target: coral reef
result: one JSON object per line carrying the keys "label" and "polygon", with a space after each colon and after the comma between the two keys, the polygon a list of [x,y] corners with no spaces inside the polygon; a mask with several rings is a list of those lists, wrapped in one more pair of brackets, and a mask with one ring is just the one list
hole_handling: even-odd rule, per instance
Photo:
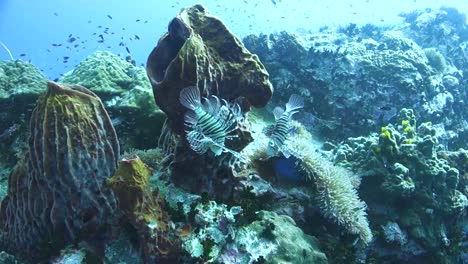
{"label": "coral reef", "polygon": [[119,207],[125,218],[136,231],[139,240],[138,244],[142,255],[142,259],[144,263],[173,263],[178,260],[179,247],[176,240],[170,237],[170,229],[168,215],[163,209],[163,201],[157,192],[153,193],[149,184],[149,179],[152,173],[150,169],[137,157],[130,159],[123,159],[120,163],[115,173],[107,182],[117,198],[119,202]]}
{"label": "coral reef", "polygon": [[159,135],[166,116],[157,107],[153,101],[151,85],[146,75],[144,68],[135,66],[121,58],[109,52],[97,51],[89,56],[83,61],[73,70],[64,75],[59,81],[65,83],[70,83],[84,86],[99,96],[102,100],[111,118],[121,142],[125,150],[132,148],[146,149],[156,147],[158,135]]}
{"label": "coral reef", "polygon": [[9,178],[8,196],[2,201],[1,216],[2,246],[25,259],[38,261],[48,257],[65,246],[78,240],[86,240],[88,236],[97,235],[104,226],[112,221],[116,206],[115,198],[111,191],[103,187],[104,180],[113,175],[119,156],[119,143],[113,126],[99,98],[84,87],[72,85],[63,85],[49,81],[47,93],[40,98],[31,118],[30,129],[29,149],[24,161],[19,163]]}
{"label": "coral reef", "polygon": [[233,263],[257,263],[261,261],[265,263],[327,263],[327,257],[319,250],[317,240],[309,235],[304,234],[290,217],[266,211],[257,212],[255,221],[248,224],[239,223],[238,219],[242,217],[242,210],[238,205],[228,209],[226,205],[211,201],[204,204],[200,204],[195,207],[194,226],[193,232],[185,238],[184,249],[193,257],[208,262]]}
{"label": "coral reef", "polygon": [[47,79],[33,64],[19,60],[12,61],[0,61],[0,105],[4,107],[11,104],[13,99],[16,106],[15,107],[20,115],[25,113],[28,105],[34,102],[47,88]]}
{"label": "coral reef", "polygon": [[147,65],[147,72],[152,85],[156,103],[167,115],[173,130],[179,134],[183,134],[184,122],[183,114],[185,110],[179,101],[179,95],[182,89],[189,86],[198,86],[201,90],[203,96],[215,95],[230,102],[236,101],[242,106],[244,111],[251,105],[255,107],[262,107],[269,101],[272,94],[272,87],[268,78],[268,74],[256,55],[251,54],[243,45],[241,41],[228,30],[221,20],[210,14],[203,6],[198,4],[182,10],[169,24],[167,33],[160,39],[148,58]]}
{"label": "coral reef", "polygon": [[[454,149],[465,147],[468,130],[468,125],[466,121],[468,118],[468,104],[465,103],[468,99],[468,94],[465,87],[468,85],[468,45],[466,44],[468,39],[468,27],[466,23],[466,15],[452,7],[443,6],[438,10],[429,9],[417,10],[400,14],[407,22],[393,29],[412,39],[420,46],[430,50],[437,51],[436,61],[443,61],[441,55],[445,57],[446,65],[444,73],[441,77],[437,78],[437,90],[450,94],[454,97],[450,103],[453,110],[448,117],[442,121],[451,129],[447,129],[448,145]],[[423,117],[430,120],[435,124],[434,120],[440,120],[440,117],[446,117],[447,113],[442,113],[438,110],[439,119]],[[431,57],[436,54],[431,54],[428,57],[430,63]],[[434,65],[440,65],[439,62]]]}
{"label": "coral reef", "polygon": [[[320,263],[328,263],[326,256],[319,249],[317,240],[303,232],[290,217],[266,211],[261,211],[257,213],[259,219],[244,227],[238,231],[238,236],[234,242],[235,246],[229,247],[229,251],[224,253],[222,257],[224,259],[231,255],[231,260],[234,251],[241,255],[246,250],[252,260],[259,260],[261,256],[265,263]],[[244,264],[249,262],[240,262]]]}
{"label": "coral reef", "polygon": [[[468,162],[467,139],[468,29],[465,16],[453,8],[427,9],[401,14],[406,23],[394,27],[351,24],[334,29],[325,26],[316,33],[305,30],[300,33],[283,32],[247,36],[242,43],[219,19],[199,4],[184,9],[169,23],[168,28],[148,57],[146,70],[107,52],[95,52],[60,79],[61,83],[50,82],[32,65],[18,60],[0,62],[0,197],[5,196],[0,207],[0,262],[15,263],[190,263],[464,263],[468,261]],[[25,137],[30,118],[29,143]],[[34,101],[45,91],[34,110]],[[119,141],[125,152],[121,161]],[[280,109],[291,95],[285,111]]]}
{"label": "coral reef", "polygon": [[236,219],[242,211],[241,207],[236,206],[229,209],[223,204],[218,205],[215,201],[210,201],[205,204],[201,203],[196,206],[194,210],[195,211],[194,220],[196,227],[193,231],[190,236],[186,237],[184,243],[184,248],[192,257],[200,259],[206,262],[212,262],[217,260],[223,249],[228,242],[236,237],[236,229],[235,225]]}
{"label": "coral reef", "polygon": [[[414,112],[410,109],[402,109],[398,115],[397,123],[382,127],[380,135],[375,133],[365,138],[349,139],[332,150],[337,163],[355,170],[359,169],[366,170],[367,174],[363,177],[360,190],[369,207],[370,218],[374,220],[376,225],[386,226],[382,235],[385,241],[394,240],[389,238],[390,227],[387,222],[395,223],[400,231],[392,227],[393,232],[406,233],[408,244],[419,249],[403,254],[396,254],[392,256],[401,261],[413,261],[431,259],[435,259],[440,263],[448,263],[455,260],[462,247],[463,236],[461,227],[464,223],[468,206],[467,180],[460,180],[466,172],[466,167],[461,160],[466,160],[466,150],[461,149],[456,152],[445,151],[438,141],[436,130],[430,122],[417,124]],[[385,256],[389,247],[379,243],[372,249],[378,255]],[[370,166],[374,166],[373,170],[367,170]],[[403,246],[399,241],[398,245]]]}
{"label": "coral reef", "polygon": [[1,186],[0,198],[3,198],[6,194],[4,185],[6,185],[8,175],[14,166],[27,149],[27,132],[28,122],[36,101],[39,96],[47,90],[47,79],[36,67],[29,63],[19,60],[13,60],[11,61],[1,61],[0,64],[0,157],[0,178]]}
{"label": "coral reef", "polygon": [[274,103],[285,102],[291,93],[297,93],[307,99],[304,111],[297,116],[297,120],[305,124],[308,128],[316,130],[329,140],[338,141],[350,136],[354,137],[369,133],[395,119],[399,109],[410,106],[418,116],[440,123],[450,136],[445,140],[459,147],[463,147],[462,139],[466,129],[466,122],[455,120],[466,120],[466,104],[467,96],[462,88],[463,78],[458,70],[445,57],[444,52],[436,52],[432,49],[424,51],[418,44],[406,36],[402,31],[396,29],[391,31],[387,31],[372,37],[358,33],[354,34],[332,32],[308,34],[298,34],[283,32],[268,35],[249,35],[244,40],[245,47],[258,54],[270,75],[270,79],[275,88]]}

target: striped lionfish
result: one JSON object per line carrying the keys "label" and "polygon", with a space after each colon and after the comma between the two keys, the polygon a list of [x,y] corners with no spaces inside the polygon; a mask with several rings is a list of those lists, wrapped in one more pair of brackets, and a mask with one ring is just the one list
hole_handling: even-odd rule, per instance
{"label": "striped lionfish", "polygon": [[237,129],[237,120],[243,116],[239,106],[235,103],[231,108],[225,100],[221,100],[216,96],[212,95],[208,98],[201,98],[199,89],[195,86],[191,86],[183,89],[180,94],[180,103],[190,110],[185,113],[185,123],[188,128],[186,137],[192,150],[201,155],[210,150],[217,156],[224,152],[228,152],[236,156],[240,154],[225,147],[224,144],[225,140],[232,137],[228,135]]}
{"label": "striped lionfish", "polygon": [[284,110],[280,107],[275,107],[273,112],[275,119],[275,124],[268,126],[264,129],[264,133],[270,138],[269,145],[269,152],[277,153],[279,150],[287,159],[292,154],[290,149],[285,146],[285,142],[291,129],[290,122],[292,119],[293,114],[297,113],[299,109],[304,108],[304,103],[302,98],[298,95],[292,94],[287,104],[286,105],[286,109]]}

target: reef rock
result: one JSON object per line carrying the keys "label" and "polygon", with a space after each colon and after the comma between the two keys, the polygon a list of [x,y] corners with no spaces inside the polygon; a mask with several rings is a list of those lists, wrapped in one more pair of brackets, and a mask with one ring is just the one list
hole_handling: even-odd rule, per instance
{"label": "reef rock", "polygon": [[328,263],[327,258],[320,250],[318,244],[318,240],[313,237],[306,234],[300,229],[290,217],[266,211],[260,211],[258,214],[258,220],[242,228],[238,231],[234,242],[228,245],[221,256],[222,263],[249,263],[261,260],[265,263],[295,263],[299,264],[306,263]]}
{"label": "reef rock", "polygon": [[187,86],[197,86],[202,90],[202,96],[215,95],[230,102],[237,101],[242,106],[244,111],[251,105],[255,107],[262,107],[269,101],[272,94],[272,86],[268,79],[269,75],[256,55],[251,54],[243,45],[241,41],[228,30],[221,20],[209,14],[203,5],[197,5],[182,10],[180,14],[170,22],[167,33],[160,39],[148,58],[147,65],[147,73],[152,85],[156,103],[167,115],[173,130],[179,134],[183,133],[185,108],[179,102],[180,91]]}
{"label": "reef rock", "polygon": [[163,112],[158,109],[153,100],[151,85],[146,75],[144,68],[135,66],[128,62],[109,52],[101,51],[97,51],[84,60],[72,71],[64,75],[59,82],[77,84],[86,87],[99,96],[108,110],[124,150],[135,148],[150,148],[157,146],[157,141],[165,116]]}
{"label": "reef rock", "polygon": [[170,231],[168,215],[163,209],[163,200],[157,193],[153,195],[149,182],[151,171],[138,157],[131,159],[123,159],[120,163],[114,176],[106,181],[109,185],[118,199],[120,208],[125,217],[126,221],[130,223],[136,231],[139,241],[138,243],[142,257],[144,263],[175,263],[178,258],[179,246],[174,238],[170,238]]}
{"label": "reef rock", "polygon": [[111,191],[103,186],[104,180],[114,173],[119,157],[119,145],[116,133],[100,99],[93,93],[81,86],[73,85],[63,85],[49,81],[47,93],[40,98],[31,118],[30,129],[29,149],[24,162],[19,164],[10,176],[8,194],[2,202],[0,214],[1,244],[10,251],[23,258],[37,263],[44,260],[69,244],[84,239],[99,232],[103,225],[111,221],[116,208],[116,201]]}
{"label": "reef rock", "polygon": [[286,101],[291,93],[297,93],[308,99],[305,110],[297,118],[332,139],[341,139],[345,137],[366,134],[395,118],[400,108],[411,106],[418,115],[442,119],[441,117],[454,117],[451,103],[462,99],[460,95],[448,92],[444,98],[450,98],[441,105],[438,95],[445,91],[440,74],[430,65],[427,54],[413,41],[395,32],[386,32],[375,39],[348,35],[336,32],[299,35],[285,32],[269,35],[251,35],[244,39],[245,46],[258,54],[269,72],[275,89],[276,100]]}

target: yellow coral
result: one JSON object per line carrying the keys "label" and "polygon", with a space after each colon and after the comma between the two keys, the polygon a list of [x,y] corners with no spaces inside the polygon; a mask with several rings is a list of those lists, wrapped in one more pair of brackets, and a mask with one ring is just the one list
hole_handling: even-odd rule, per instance
{"label": "yellow coral", "polygon": [[412,132],[413,130],[414,129],[410,126],[406,126],[403,130],[403,132],[408,133]]}

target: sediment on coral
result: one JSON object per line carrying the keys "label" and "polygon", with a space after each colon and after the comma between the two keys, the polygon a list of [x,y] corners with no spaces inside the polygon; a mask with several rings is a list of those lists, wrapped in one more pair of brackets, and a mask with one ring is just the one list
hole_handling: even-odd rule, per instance
{"label": "sediment on coral", "polygon": [[30,127],[29,149],[24,162],[19,164],[10,177],[7,197],[2,201],[0,226],[3,233],[2,246],[24,259],[37,263],[46,259],[67,245],[98,234],[104,225],[111,222],[116,209],[116,201],[111,191],[103,186],[104,180],[113,174],[119,158],[119,143],[110,119],[99,98],[94,93],[81,86],[60,84],[49,81],[47,93],[40,98],[31,118]]}

